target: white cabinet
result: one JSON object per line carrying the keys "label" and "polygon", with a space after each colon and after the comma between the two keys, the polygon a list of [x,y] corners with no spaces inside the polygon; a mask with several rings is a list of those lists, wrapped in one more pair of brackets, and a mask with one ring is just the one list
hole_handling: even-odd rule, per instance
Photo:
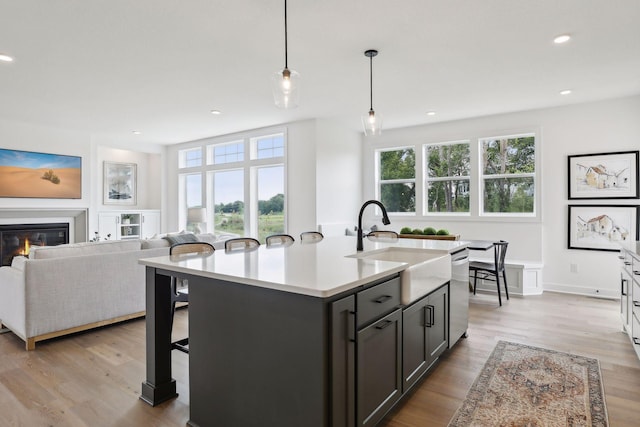
{"label": "white cabinet", "polygon": [[160,231],[160,211],[148,211],[112,211],[99,213],[98,218],[98,232],[100,239],[116,240],[149,238]]}
{"label": "white cabinet", "polygon": [[161,223],[160,222],[160,211],[145,211],[141,213],[140,234],[140,238],[147,239],[152,237],[160,232]]}
{"label": "white cabinet", "polygon": [[623,249],[620,258],[622,262],[621,275],[621,299],[620,312],[623,329],[627,332],[636,353],[640,359],[640,251]]}

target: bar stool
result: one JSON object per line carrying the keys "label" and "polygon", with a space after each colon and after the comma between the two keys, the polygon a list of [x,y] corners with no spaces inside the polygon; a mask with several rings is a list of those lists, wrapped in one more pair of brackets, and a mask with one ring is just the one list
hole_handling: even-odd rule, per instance
{"label": "bar stool", "polygon": [[322,240],[324,237],[322,233],[317,231],[308,231],[306,232],[302,232],[300,236],[301,243],[314,243]]}
{"label": "bar stool", "polygon": [[[211,244],[204,242],[188,242],[186,243],[179,243],[173,244],[170,248],[170,255],[189,254],[208,254],[212,253],[216,250]],[[175,277],[171,277],[171,306],[170,331],[172,331],[174,317],[177,302],[188,302],[188,287],[183,287],[182,289],[178,289],[178,279]],[[171,343],[172,348],[188,354],[189,352],[189,339],[187,337]]]}
{"label": "bar stool", "polygon": [[379,241],[396,241],[399,237],[398,233],[393,231],[385,230],[376,230],[368,233],[366,237],[370,240]]}
{"label": "bar stool", "polygon": [[280,246],[289,246],[293,244],[295,240],[292,235],[286,234],[272,234],[274,235],[267,236],[265,240],[267,247]]}
{"label": "bar stool", "polygon": [[225,252],[244,251],[257,249],[260,245],[260,243],[257,239],[249,237],[242,237],[240,238],[236,238],[230,239],[225,241]]}

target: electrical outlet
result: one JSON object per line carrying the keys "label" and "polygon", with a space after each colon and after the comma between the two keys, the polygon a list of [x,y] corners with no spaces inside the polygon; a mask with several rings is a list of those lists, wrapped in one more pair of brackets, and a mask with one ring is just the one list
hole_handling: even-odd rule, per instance
{"label": "electrical outlet", "polygon": [[578,271],[578,265],[574,263],[571,263],[570,266],[570,271],[573,273],[577,273]]}

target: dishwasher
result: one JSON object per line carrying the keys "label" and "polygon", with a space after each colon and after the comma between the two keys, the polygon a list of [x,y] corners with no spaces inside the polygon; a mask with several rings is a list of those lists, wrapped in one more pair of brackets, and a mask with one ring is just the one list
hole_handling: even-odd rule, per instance
{"label": "dishwasher", "polygon": [[468,325],[469,305],[469,252],[466,248],[451,254],[451,269],[450,292],[450,309],[449,348],[452,348],[459,338],[466,337]]}

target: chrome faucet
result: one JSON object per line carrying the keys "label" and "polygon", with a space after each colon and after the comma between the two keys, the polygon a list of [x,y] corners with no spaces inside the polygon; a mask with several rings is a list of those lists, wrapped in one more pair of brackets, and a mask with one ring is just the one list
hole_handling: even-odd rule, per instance
{"label": "chrome faucet", "polygon": [[363,251],[363,242],[362,219],[363,213],[365,208],[370,204],[376,204],[381,208],[383,216],[382,221],[383,224],[386,225],[390,224],[390,222],[386,209],[383,204],[379,201],[375,200],[367,200],[362,206],[360,210],[358,219],[357,242],[357,251]]}

